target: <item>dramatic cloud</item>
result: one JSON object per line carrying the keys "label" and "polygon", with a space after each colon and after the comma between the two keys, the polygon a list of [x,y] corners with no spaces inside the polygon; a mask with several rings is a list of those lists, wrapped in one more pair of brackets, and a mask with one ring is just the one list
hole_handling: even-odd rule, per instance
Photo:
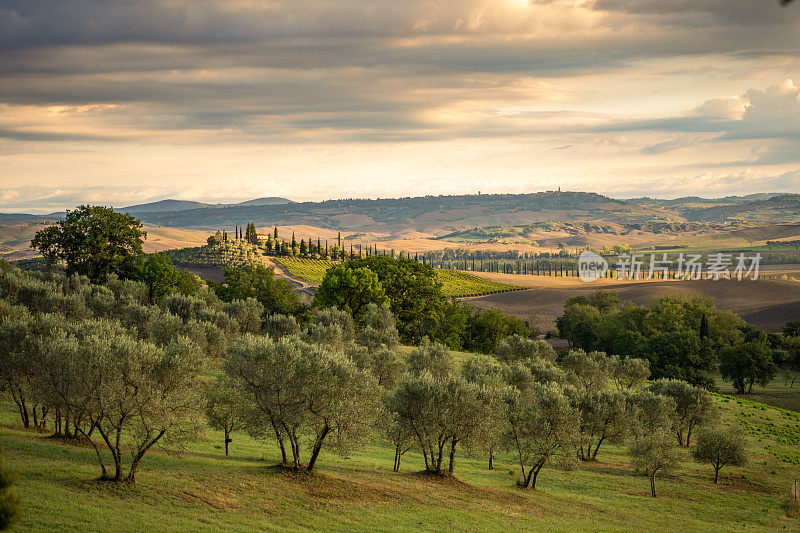
{"label": "dramatic cloud", "polygon": [[90,196],[106,203],[167,198],[230,199],[277,193],[300,199],[371,195],[380,196],[489,190],[523,192],[558,186],[617,194],[734,192],[747,189],[743,181],[725,181],[724,176],[738,176],[790,190],[796,183],[784,177],[800,167],[796,145],[800,133],[799,60],[800,8],[750,0],[420,0],[364,2],[360,0],[0,0],[0,190],[20,193],[12,198],[0,193],[0,209],[65,207]]}

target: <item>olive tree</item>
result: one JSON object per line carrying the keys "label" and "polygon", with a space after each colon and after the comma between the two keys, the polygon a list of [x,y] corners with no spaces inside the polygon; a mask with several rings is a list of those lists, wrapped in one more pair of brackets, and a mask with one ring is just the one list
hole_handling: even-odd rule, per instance
{"label": "olive tree", "polygon": [[648,360],[640,358],[611,356],[611,377],[618,390],[637,388],[644,384],[650,375],[650,364]]}
{"label": "olive tree", "polygon": [[679,380],[662,379],[652,383],[649,389],[655,393],[670,397],[675,401],[675,416],[673,426],[673,431],[680,446],[689,447],[693,430],[697,427],[716,421],[719,417],[719,411],[714,405],[710,394],[704,389]]}
{"label": "olive tree", "polygon": [[576,387],[583,390],[592,391],[596,391],[601,390],[607,387],[611,374],[611,359],[603,352],[594,351],[588,353],[579,349],[573,349],[563,356],[561,363],[562,368],[573,376],[572,380]]}
{"label": "olive tree", "polygon": [[393,409],[393,393],[387,392],[383,395],[381,410],[378,425],[382,431],[382,435],[394,448],[394,456],[393,471],[398,472],[400,468],[401,462],[403,455],[413,447],[415,442],[415,436],[410,425],[404,422],[401,418],[399,412]]}
{"label": "olive tree", "polygon": [[642,390],[626,395],[626,408],[630,431],[635,440],[659,432],[670,431],[673,427],[676,416],[675,412],[676,404],[673,398],[655,393],[649,390]]}
{"label": "olive tree", "polygon": [[358,336],[359,343],[368,348],[370,352],[374,352],[384,348],[392,349],[399,345],[400,343],[396,320],[387,301],[380,305],[371,302],[367,306],[363,321],[363,326]]}
{"label": "olive tree", "polygon": [[390,390],[395,388],[406,368],[406,364],[400,352],[393,348],[382,347],[370,356],[369,368],[377,380],[379,385]]}
{"label": "olive tree", "polygon": [[272,338],[276,340],[282,337],[296,335],[300,334],[301,328],[295,317],[291,315],[275,314],[271,314],[264,319],[263,326],[264,332]]}
{"label": "olive tree", "polygon": [[486,413],[484,423],[482,441],[483,447],[487,449],[489,457],[488,468],[493,470],[495,451],[502,446],[502,434],[505,428],[504,424],[505,420],[502,416],[498,416],[502,411],[506,395],[509,393],[510,388],[504,381],[508,367],[499,363],[492,356],[480,355],[474,355],[464,362],[461,369],[461,375],[468,381],[476,384],[481,387],[481,399],[485,402],[484,409]]}
{"label": "olive tree", "polygon": [[366,438],[378,408],[378,385],[370,374],[362,371],[345,355],[326,346],[309,344],[296,337],[285,337],[276,342],[268,338],[247,335],[229,347],[225,370],[242,393],[251,403],[251,415],[247,417],[247,428],[252,434],[263,435],[273,430],[286,464],[285,441],[289,442],[292,458],[291,468],[298,471],[301,467],[301,440],[306,437],[312,438],[311,454],[306,467],[306,471],[312,471],[325,442],[343,456]]}
{"label": "olive tree", "polygon": [[429,372],[425,371],[419,375],[407,375],[394,392],[389,402],[391,411],[396,414],[400,422],[415,436],[424,458],[426,471],[441,476],[444,472],[445,452],[449,453],[448,473],[453,473],[456,449],[459,443],[464,443],[467,447],[477,446],[482,442],[489,413],[487,407],[488,403],[482,396],[483,391],[477,384],[468,382],[460,377],[452,376],[442,379],[437,379]]}
{"label": "olive tree", "polygon": [[656,475],[675,466],[677,455],[673,441],[667,432],[659,431],[633,440],[629,449],[634,465],[638,468],[645,470],[648,474],[650,480],[651,496],[657,498],[655,483]]}
{"label": "olive tree", "polygon": [[250,297],[243,300],[234,300],[224,305],[223,310],[237,322],[240,334],[251,333],[255,334],[260,332],[262,328],[262,317],[264,310],[263,305],[254,298]]}
{"label": "olive tree", "polygon": [[225,456],[229,456],[229,445],[232,441],[230,433],[244,428],[245,416],[244,409],[245,403],[238,390],[227,380],[213,382],[206,390],[206,417],[210,426],[215,429],[223,431]]}
{"label": "olive tree", "polygon": [[408,358],[408,369],[412,374],[419,375],[425,372],[430,372],[434,378],[441,379],[446,377],[454,370],[454,365],[452,355],[446,346],[438,342],[432,342],[426,337],[419,346],[412,351]]}
{"label": "olive tree", "polygon": [[603,391],[591,391],[578,393],[573,401],[581,416],[580,425],[581,440],[578,449],[578,456],[583,461],[596,460],[601,445],[605,442],[615,443],[623,441],[627,435],[629,424],[626,397],[622,392],[610,390]]}
{"label": "olive tree", "polygon": [[329,307],[320,311],[308,329],[307,334],[307,338],[308,342],[322,344],[334,349],[343,350],[349,347],[353,342],[355,338],[355,327],[353,319],[350,314],[335,307]]}
{"label": "olive tree", "polygon": [[[69,359],[66,372],[71,378],[71,390],[62,396],[74,418],[85,417],[87,424],[77,424],[78,431],[94,446],[100,465],[103,479],[133,483],[140,461],[154,445],[168,443],[177,444],[197,433],[197,426],[193,423],[200,404],[200,393],[196,378],[204,365],[197,349],[189,340],[179,336],[163,348],[135,339],[112,324],[103,323],[88,324],[77,331],[74,345],[62,351]],[[111,454],[114,464],[113,474],[107,469],[101,451],[102,446]],[[131,461],[126,475],[123,471],[126,452],[130,452]]]}
{"label": "olive tree", "polygon": [[712,427],[699,429],[695,447],[692,451],[692,455],[698,462],[711,464],[715,471],[714,484],[718,483],[720,469],[724,466],[743,466],[747,461],[747,454],[744,436],[734,428]]}
{"label": "olive tree", "polygon": [[547,341],[533,339],[517,334],[513,334],[504,338],[499,341],[495,350],[495,354],[498,360],[505,363],[510,364],[517,361],[521,361],[538,358],[549,362],[554,363],[556,359],[556,353]]}
{"label": "olive tree", "polygon": [[542,385],[534,384],[528,391],[509,397],[506,414],[508,425],[506,441],[515,454],[521,470],[522,477],[518,484],[525,488],[535,488],[539,472],[549,462],[554,462],[566,468],[576,459],[575,449],[579,441],[580,414],[571,405],[562,388],[555,384]]}
{"label": "olive tree", "polygon": [[26,428],[30,427],[32,418],[31,409],[34,404],[35,389],[32,385],[34,371],[29,354],[29,347],[32,340],[30,333],[32,318],[26,313],[21,316],[6,316],[0,323],[0,368],[0,388],[5,389],[14,401],[22,423]]}

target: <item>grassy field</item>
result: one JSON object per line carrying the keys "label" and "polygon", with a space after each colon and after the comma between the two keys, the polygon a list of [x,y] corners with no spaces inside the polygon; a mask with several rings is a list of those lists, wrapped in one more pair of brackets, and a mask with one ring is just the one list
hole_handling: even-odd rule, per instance
{"label": "grassy field", "polygon": [[[443,285],[443,291],[447,297],[469,297],[524,289],[527,287],[481,278],[462,271],[452,270],[436,270],[437,277]],[[322,280],[327,270],[334,262],[323,260],[281,257],[272,259],[282,265],[290,275],[302,278],[317,286]]]}
{"label": "grassy field", "polygon": [[[754,386],[752,393],[740,396],[751,401],[759,402],[777,407],[794,411],[800,412],[800,373],[795,372],[791,372],[791,377],[786,378],[781,370],[772,381],[765,387]],[[734,395],[735,393],[731,383],[723,381],[720,374],[712,375],[721,394],[726,395]]]}
{"label": "grassy field", "polygon": [[496,531],[635,530],[668,531],[796,530],[800,526],[787,499],[800,462],[800,414],[746,401],[718,395],[726,423],[741,425],[747,432],[753,456],[744,469],[722,469],[720,485],[712,484],[713,469],[685,458],[674,471],[658,478],[659,499],[650,498],[647,478],[634,472],[623,448],[610,446],[601,450],[599,462],[581,465],[569,472],[545,468],[537,491],[518,489],[515,484],[518,473],[510,455],[500,455],[493,470],[486,469],[486,457],[458,457],[455,479],[433,479],[419,474],[423,464],[420,455],[408,451],[399,474],[391,471],[393,452],[379,441],[345,459],[323,451],[318,474],[290,474],[272,467],[279,457],[273,441],[256,441],[243,434],[234,434],[229,459],[223,456],[221,434],[210,430],[203,441],[190,443],[180,455],[157,450],[145,458],[134,488],[96,481],[99,471],[91,448],[62,442],[17,427],[10,403],[0,404],[1,436],[8,463],[20,472],[18,487],[24,506],[24,517],[17,531],[50,531],[54,530],[175,531],[224,530],[228,531],[381,530]]}

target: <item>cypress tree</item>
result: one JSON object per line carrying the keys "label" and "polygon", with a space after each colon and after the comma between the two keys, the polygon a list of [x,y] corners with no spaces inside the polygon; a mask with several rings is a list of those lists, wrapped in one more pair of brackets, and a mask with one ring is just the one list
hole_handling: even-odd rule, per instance
{"label": "cypress tree", "polygon": [[274,228],[274,237],[277,241],[278,237],[278,228],[276,225]]}
{"label": "cypress tree", "polygon": [[709,334],[709,325],[707,316],[704,312],[701,317],[700,327],[699,331],[699,335],[701,339],[707,338]]}

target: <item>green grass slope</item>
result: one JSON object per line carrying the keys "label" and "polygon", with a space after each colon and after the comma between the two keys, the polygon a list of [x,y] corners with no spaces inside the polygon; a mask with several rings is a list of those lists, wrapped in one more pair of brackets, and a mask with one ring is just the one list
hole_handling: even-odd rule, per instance
{"label": "green grass slope", "polygon": [[691,462],[686,451],[676,470],[657,479],[659,499],[650,498],[648,479],[633,470],[623,447],[609,446],[600,450],[599,462],[579,465],[569,473],[549,467],[541,473],[538,491],[516,488],[517,469],[510,454],[500,454],[493,470],[487,470],[485,457],[457,457],[456,479],[433,479],[419,474],[423,458],[412,452],[405,454],[400,473],[392,473],[393,450],[378,441],[345,459],[324,450],[316,475],[290,474],[273,467],[279,457],[273,441],[259,441],[235,432],[229,459],[222,454],[222,434],[209,430],[204,441],[190,443],[180,455],[157,449],[145,458],[133,488],[97,481],[99,471],[91,448],[55,440],[17,427],[11,403],[0,404],[0,443],[4,446],[8,465],[19,471],[18,490],[23,502],[24,516],[16,531],[88,530],[152,531],[307,531],[403,531],[424,529],[438,531],[615,531],[626,530],[671,531],[755,531],[798,530],[799,525],[788,502],[792,480],[797,477],[800,454],[800,414],[732,397],[716,396],[726,424],[740,425],[746,432],[752,455],[748,465],[740,469],[722,469],[720,485],[714,485],[712,467]]}

